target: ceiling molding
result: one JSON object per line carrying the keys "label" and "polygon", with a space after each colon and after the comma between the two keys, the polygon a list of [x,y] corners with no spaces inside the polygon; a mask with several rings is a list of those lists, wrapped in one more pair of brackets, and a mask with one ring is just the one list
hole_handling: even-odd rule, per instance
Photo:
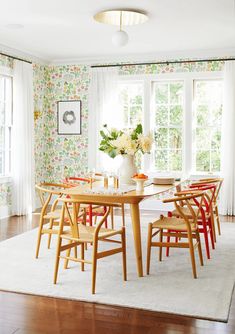
{"label": "ceiling molding", "polygon": [[179,59],[191,59],[218,58],[235,57],[235,48],[230,48],[228,49],[194,50],[190,50],[170,52],[160,52],[152,54],[138,54],[116,55],[112,55],[108,56],[103,55],[99,56],[91,56],[89,55],[81,57],[62,59],[55,59],[49,62],[49,65],[71,65],[75,64],[88,65],[95,65],[103,63],[106,64],[106,63],[137,62],[163,61]]}
{"label": "ceiling molding", "polygon": [[10,56],[21,58],[31,61],[33,63],[38,63],[43,65],[47,65],[51,62],[50,61],[42,58],[23,51],[0,44],[0,52],[4,53]]}

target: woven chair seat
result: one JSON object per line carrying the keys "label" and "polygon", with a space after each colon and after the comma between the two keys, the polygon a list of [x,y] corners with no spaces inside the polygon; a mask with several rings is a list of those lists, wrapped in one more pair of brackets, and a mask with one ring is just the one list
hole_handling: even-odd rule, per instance
{"label": "woven chair seat", "polygon": [[[187,226],[184,219],[177,218],[171,217],[163,217],[154,222],[153,221],[152,227],[155,228],[171,230],[180,231],[187,231]],[[196,226],[193,224],[191,224],[191,229],[192,231],[196,231]]]}
{"label": "woven chair seat", "polygon": [[57,210],[49,212],[47,214],[42,217],[45,219],[58,219],[60,218],[61,210]]}
{"label": "woven chair seat", "polygon": [[[79,238],[74,238],[74,241],[83,242],[89,242],[89,243],[93,241],[93,238],[96,227],[83,225],[84,224],[78,224],[79,228]],[[101,240],[105,238],[120,234],[123,231],[121,230],[116,230],[105,228],[101,228],[98,235],[98,239]],[[63,238],[71,240],[72,239],[70,231],[69,230],[63,232]]]}
{"label": "woven chair seat", "polygon": [[[179,209],[182,210],[183,214],[187,217],[192,217],[191,211],[186,207],[183,207]],[[175,209],[175,211],[174,209],[171,213],[173,217],[174,216],[176,217],[180,216],[179,211]],[[198,213],[198,208],[195,208],[194,211],[197,216]],[[210,215],[207,213],[205,213],[205,217],[208,218]],[[199,213],[198,218],[200,219],[202,218],[201,213]]]}

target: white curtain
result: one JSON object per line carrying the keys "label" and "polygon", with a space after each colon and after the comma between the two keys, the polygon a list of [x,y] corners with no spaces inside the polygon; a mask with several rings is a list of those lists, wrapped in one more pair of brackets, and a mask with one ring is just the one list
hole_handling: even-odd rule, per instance
{"label": "white curtain", "polygon": [[12,176],[13,180],[12,213],[14,215],[26,215],[34,210],[35,197],[34,186],[34,130],[33,107],[33,76],[32,65],[21,61],[15,61],[13,75],[13,115],[12,150]]}
{"label": "white curtain", "polygon": [[106,124],[110,127],[118,127],[120,114],[118,112],[118,93],[117,89],[118,77],[118,68],[93,68],[91,75],[91,83],[89,95],[89,114],[88,155],[88,164],[90,169],[95,168],[98,170],[105,169],[113,163],[111,159],[98,149],[100,140],[99,132],[104,124]]}
{"label": "white curtain", "polygon": [[225,61],[224,78],[224,89],[222,127],[221,150],[221,174],[223,178],[224,176],[224,181],[221,192],[220,205],[220,213],[226,215],[235,215],[235,61]]}

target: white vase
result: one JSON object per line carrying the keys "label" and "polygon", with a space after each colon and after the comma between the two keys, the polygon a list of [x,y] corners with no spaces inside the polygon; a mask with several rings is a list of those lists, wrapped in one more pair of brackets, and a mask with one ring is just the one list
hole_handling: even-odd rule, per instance
{"label": "white vase", "polygon": [[134,184],[134,181],[132,180],[131,179],[136,172],[137,174],[137,169],[135,165],[134,159],[134,155],[129,155],[126,154],[122,155],[122,162],[119,168],[119,172],[120,182],[122,184]]}

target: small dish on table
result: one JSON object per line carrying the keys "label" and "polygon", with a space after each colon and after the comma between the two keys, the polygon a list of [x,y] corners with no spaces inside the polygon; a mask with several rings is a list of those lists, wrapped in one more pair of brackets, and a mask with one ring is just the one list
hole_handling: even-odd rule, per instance
{"label": "small dish on table", "polygon": [[144,174],[134,174],[132,178],[132,180],[136,182],[136,191],[140,192],[144,190],[144,183],[148,180],[148,176]]}

